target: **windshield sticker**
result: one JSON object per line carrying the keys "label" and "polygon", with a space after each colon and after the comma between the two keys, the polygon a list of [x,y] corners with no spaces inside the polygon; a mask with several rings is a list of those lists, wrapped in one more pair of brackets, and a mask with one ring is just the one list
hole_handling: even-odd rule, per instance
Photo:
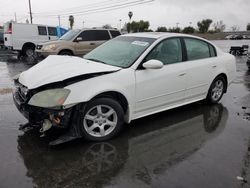
{"label": "windshield sticker", "polygon": [[143,46],[144,47],[149,45],[149,43],[148,42],[140,41],[135,41],[131,43],[134,45]]}

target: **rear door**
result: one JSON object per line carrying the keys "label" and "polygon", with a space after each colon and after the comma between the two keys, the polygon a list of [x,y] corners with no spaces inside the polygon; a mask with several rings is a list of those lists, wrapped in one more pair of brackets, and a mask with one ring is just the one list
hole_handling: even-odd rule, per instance
{"label": "rear door", "polygon": [[49,41],[48,33],[47,28],[46,26],[37,26],[38,30],[38,43],[40,43],[44,42]]}
{"label": "rear door", "polygon": [[48,30],[49,40],[54,41],[52,40],[57,40],[58,38],[57,28],[55,27],[48,27]]}
{"label": "rear door", "polygon": [[106,41],[110,39],[110,36],[107,30],[87,30],[82,32],[75,38],[74,42],[75,54],[78,55],[83,55],[89,52]]}
{"label": "rear door", "polygon": [[214,47],[210,44],[202,40],[197,39],[193,38],[184,38],[186,48],[187,56],[187,61],[185,62],[187,69],[187,79],[188,83],[187,84],[186,99],[187,101],[198,100],[204,98],[213,79],[214,78],[218,68],[218,58],[216,57],[216,53]]}
{"label": "rear door", "polygon": [[12,22],[8,22],[4,24],[4,45],[7,47],[13,47],[13,43],[12,32]]}

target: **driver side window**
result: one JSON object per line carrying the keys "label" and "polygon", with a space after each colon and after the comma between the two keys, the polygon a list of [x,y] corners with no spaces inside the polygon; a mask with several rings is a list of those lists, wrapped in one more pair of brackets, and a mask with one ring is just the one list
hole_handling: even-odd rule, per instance
{"label": "driver side window", "polygon": [[146,61],[150,61],[148,60],[155,59],[161,61],[164,65],[169,64],[180,62],[182,61],[182,52],[181,43],[180,39],[176,38],[171,38],[173,39],[167,39],[163,41],[160,42],[148,55],[145,60]]}

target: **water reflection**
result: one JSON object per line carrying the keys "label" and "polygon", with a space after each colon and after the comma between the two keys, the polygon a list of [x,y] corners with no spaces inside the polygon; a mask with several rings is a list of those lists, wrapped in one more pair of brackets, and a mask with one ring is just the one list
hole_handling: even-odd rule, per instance
{"label": "water reflection", "polygon": [[127,180],[130,179],[140,182],[140,185],[150,185],[154,175],[162,174],[170,167],[186,159],[202,147],[208,140],[213,138],[221,132],[225,127],[228,116],[227,109],[221,105],[215,105],[209,106],[198,104],[194,104],[138,120],[133,122],[119,137],[108,142],[98,143],[87,143],[82,140],[55,148],[48,148],[45,142],[33,134],[24,134],[18,138],[18,150],[23,159],[25,165],[27,169],[27,176],[33,179],[34,186],[43,187],[102,187],[106,185],[110,185],[114,179],[120,177],[120,182],[117,186],[128,183]]}

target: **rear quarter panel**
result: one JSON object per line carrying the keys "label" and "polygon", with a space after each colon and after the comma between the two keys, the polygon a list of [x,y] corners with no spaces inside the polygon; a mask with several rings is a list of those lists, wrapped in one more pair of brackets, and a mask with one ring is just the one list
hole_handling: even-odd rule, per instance
{"label": "rear quarter panel", "polygon": [[229,86],[232,83],[236,76],[236,60],[234,56],[228,53],[224,53],[224,51],[221,55],[223,67],[224,67],[227,74],[228,84]]}
{"label": "rear quarter panel", "polygon": [[12,32],[13,48],[16,50],[21,50],[23,46],[26,42],[33,42],[31,43],[37,44],[38,36],[38,32],[37,27],[36,25],[18,24],[13,24]]}

